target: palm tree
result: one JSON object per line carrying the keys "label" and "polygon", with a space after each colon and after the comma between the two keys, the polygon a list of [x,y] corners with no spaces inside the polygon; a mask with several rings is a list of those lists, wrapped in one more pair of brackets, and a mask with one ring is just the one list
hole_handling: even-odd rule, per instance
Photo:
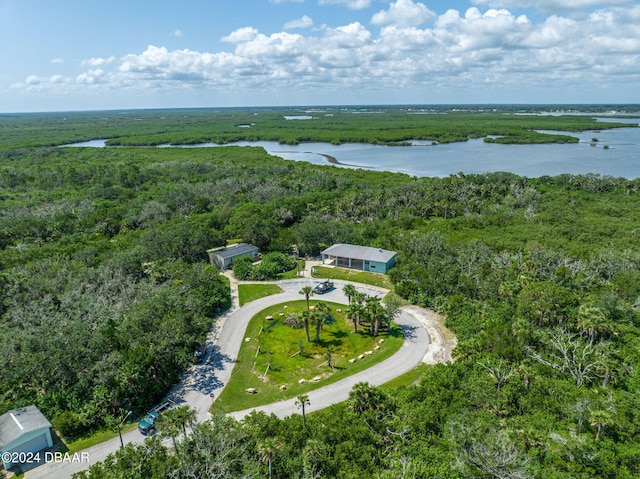
{"label": "palm tree", "polygon": [[354,286],[350,284],[348,284],[343,287],[343,292],[347,297],[349,306],[351,306],[352,300],[352,299],[355,295],[357,292]]}
{"label": "palm tree", "polygon": [[310,401],[308,395],[303,394],[298,396],[295,402],[296,406],[301,407],[302,411],[303,423],[303,425],[306,429],[306,413],[305,415],[306,410],[305,409],[307,405],[310,405]]}
{"label": "palm tree", "polygon": [[171,437],[175,451],[178,451],[176,440],[176,438],[179,434],[181,421],[176,413],[176,409],[171,409],[158,416],[155,424],[162,437]]}
{"label": "palm tree", "polygon": [[383,306],[381,305],[380,298],[374,296],[370,296],[366,298],[366,304],[365,308],[366,314],[370,322],[370,331],[373,337],[377,337],[380,326],[385,317],[386,312]]}
{"label": "palm tree", "polygon": [[313,313],[309,310],[305,310],[300,313],[304,323],[304,326],[307,342],[310,342],[309,327],[309,320]]}
{"label": "palm tree", "polygon": [[299,294],[301,294],[305,296],[308,311],[310,307],[309,301],[311,296],[315,294],[315,290],[310,286],[304,286],[306,287],[302,287],[299,291]]}
{"label": "palm tree", "polygon": [[603,334],[613,332],[613,329],[609,323],[603,311],[599,307],[582,304],[578,310],[577,325],[583,335],[588,337],[590,344],[594,344],[598,335],[602,336]]}
{"label": "palm tree", "polygon": [[176,420],[180,422],[182,426],[184,436],[185,438],[187,434],[186,429],[186,424],[191,425],[195,422],[197,418],[197,414],[196,410],[191,407],[187,405],[183,405],[173,410],[176,417]]}
{"label": "palm tree", "polygon": [[358,309],[359,313],[357,317],[357,323],[359,326],[364,318],[364,310],[364,306],[367,296],[366,294],[362,292],[356,291],[352,297],[352,302],[351,307],[359,307]]}
{"label": "palm tree", "polygon": [[354,302],[350,305],[347,313],[347,317],[352,321],[354,327],[353,332],[355,333],[359,332],[357,328],[360,321],[360,317],[363,311],[363,307],[359,304]]}
{"label": "palm tree", "polygon": [[311,318],[314,323],[316,332],[315,337],[315,342],[320,343],[320,332],[325,321],[327,316],[323,311],[316,310],[311,313]]}
{"label": "palm tree", "polygon": [[273,476],[273,463],[274,457],[277,453],[277,452],[281,447],[281,445],[275,437],[270,437],[265,439],[261,442],[257,444],[258,451],[263,461],[267,462],[268,466],[268,477],[271,479]]}
{"label": "palm tree", "polygon": [[325,353],[325,358],[327,359],[327,363],[329,367],[333,370],[335,370],[333,364],[332,365],[333,354],[333,350],[332,346],[328,346]]}
{"label": "palm tree", "polygon": [[320,302],[315,306],[313,311],[303,311],[302,314],[303,318],[305,321],[305,330],[307,335],[307,339],[309,342],[308,323],[310,319],[314,324],[316,329],[315,342],[320,342],[320,333],[323,325],[329,316],[331,309],[325,302]]}
{"label": "palm tree", "polygon": [[369,410],[375,409],[379,409],[384,399],[384,395],[382,391],[366,382],[359,382],[353,386],[352,390],[349,393],[348,408],[360,415]]}
{"label": "palm tree", "polygon": [[613,417],[610,411],[606,410],[596,410],[591,413],[589,420],[591,425],[597,428],[596,436],[595,437],[595,441],[598,441],[601,434],[605,427],[613,424],[614,422]]}
{"label": "palm tree", "polygon": [[363,305],[367,297],[368,297],[367,294],[362,292],[357,291],[353,294],[352,299],[352,301],[358,304]]}

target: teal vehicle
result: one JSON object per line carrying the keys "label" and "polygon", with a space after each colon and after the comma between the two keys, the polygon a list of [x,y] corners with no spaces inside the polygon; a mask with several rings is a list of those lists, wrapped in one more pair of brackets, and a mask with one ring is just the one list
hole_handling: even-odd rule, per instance
{"label": "teal vehicle", "polygon": [[171,400],[167,400],[157,407],[147,413],[147,414],[138,424],[138,428],[140,432],[144,435],[148,434],[155,429],[155,425],[156,421],[160,414],[168,410],[173,408],[176,404]]}
{"label": "teal vehicle", "polygon": [[160,413],[155,410],[152,410],[139,422],[138,427],[139,431],[143,434],[146,435],[154,429],[155,429],[155,422]]}

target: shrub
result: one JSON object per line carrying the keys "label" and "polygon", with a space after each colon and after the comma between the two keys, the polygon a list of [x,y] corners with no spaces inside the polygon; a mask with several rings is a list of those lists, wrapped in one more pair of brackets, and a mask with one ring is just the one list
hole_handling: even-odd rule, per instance
{"label": "shrub", "polygon": [[292,270],[297,267],[297,259],[279,252],[272,252],[264,255],[261,262],[254,266],[251,259],[247,257],[241,258],[234,260],[233,267],[234,276],[239,280],[252,280],[256,281],[269,280],[273,280],[277,279],[278,274]]}
{"label": "shrub", "polygon": [[87,430],[86,426],[82,423],[77,415],[71,411],[64,411],[56,416],[52,421],[53,425],[59,434],[66,438],[72,438],[80,436],[86,432]]}

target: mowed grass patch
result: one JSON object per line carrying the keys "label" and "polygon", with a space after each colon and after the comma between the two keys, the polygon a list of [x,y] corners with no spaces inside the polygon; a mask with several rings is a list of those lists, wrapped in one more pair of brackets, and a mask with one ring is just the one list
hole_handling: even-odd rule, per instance
{"label": "mowed grass patch", "polygon": [[[295,329],[283,323],[288,314],[300,312],[306,309],[306,302],[301,300],[273,306],[265,309],[251,319],[230,380],[212,407],[228,412],[236,411],[258,406],[297,396],[319,387],[326,385],[368,368],[389,357],[401,347],[404,340],[402,330],[393,324],[390,331],[383,331],[376,338],[368,334],[365,326],[360,326],[358,333],[352,333],[353,326],[346,316],[347,305],[325,302],[330,308],[331,320],[324,324],[319,343],[314,342],[315,328],[310,324],[311,341],[307,343],[304,328]],[[332,367],[327,364],[327,352],[331,347]],[[258,394],[247,394],[247,388],[254,388]],[[320,301],[310,301],[312,307]],[[360,355],[364,355],[364,359],[356,359]],[[348,362],[355,358],[354,364]]]}
{"label": "mowed grass patch", "polygon": [[293,279],[298,278],[298,275],[299,271],[304,271],[305,267],[305,263],[306,264],[304,260],[298,260],[297,264],[297,268],[290,271],[284,273],[280,273],[277,277],[278,280]]}
{"label": "mowed grass patch", "polygon": [[371,285],[392,290],[393,286],[388,276],[384,274],[361,271],[338,267],[315,266],[313,269],[313,277],[344,280]]}
{"label": "mowed grass patch", "polygon": [[283,291],[277,284],[240,284],[238,287],[239,302],[240,306],[258,299],[283,292]]}
{"label": "mowed grass patch", "polygon": [[[114,437],[118,437],[118,432],[111,429],[105,429],[95,432],[89,436],[88,436],[77,439],[65,444],[67,450],[61,450],[61,452],[65,452],[72,454],[102,443],[114,438]],[[135,422],[127,423],[120,427],[123,435],[124,434],[132,430],[137,429],[138,421]]]}

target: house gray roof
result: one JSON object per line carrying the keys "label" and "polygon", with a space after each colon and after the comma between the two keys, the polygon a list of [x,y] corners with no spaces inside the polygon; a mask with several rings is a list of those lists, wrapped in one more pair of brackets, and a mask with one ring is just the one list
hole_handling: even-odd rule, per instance
{"label": "house gray roof", "polygon": [[13,442],[24,434],[44,428],[52,428],[51,424],[39,410],[35,405],[15,409],[7,412],[0,417],[0,449]]}
{"label": "house gray roof", "polygon": [[364,246],[345,244],[335,244],[321,252],[322,255],[356,259],[386,263],[394,257],[398,253],[392,251]]}
{"label": "house gray roof", "polygon": [[231,258],[241,255],[254,253],[258,251],[258,248],[250,244],[241,243],[234,245],[228,246],[219,250],[210,250],[211,253],[216,255],[224,259]]}

